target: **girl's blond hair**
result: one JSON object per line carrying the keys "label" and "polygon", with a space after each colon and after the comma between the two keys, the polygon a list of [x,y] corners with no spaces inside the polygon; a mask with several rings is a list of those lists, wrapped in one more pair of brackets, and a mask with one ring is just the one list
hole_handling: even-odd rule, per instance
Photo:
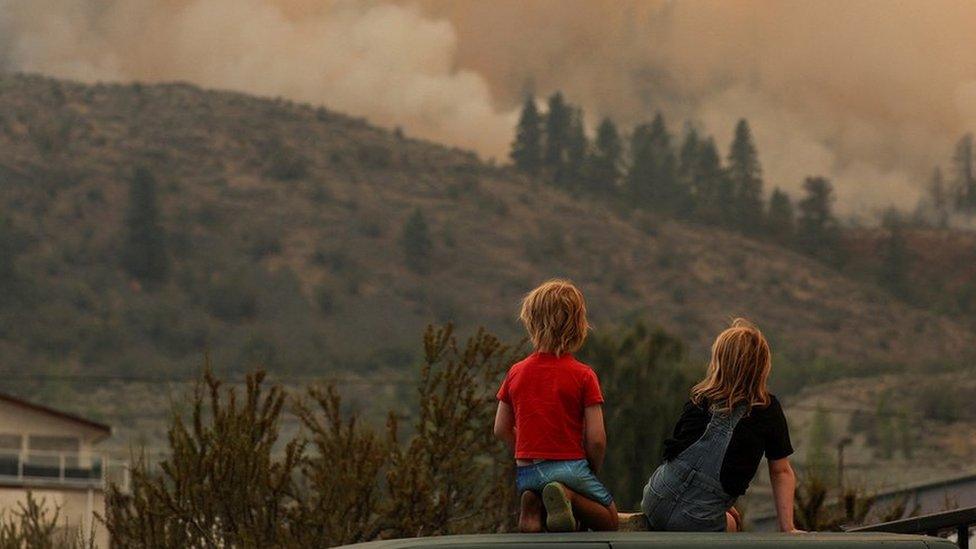
{"label": "girl's blond hair", "polygon": [[747,410],[755,406],[767,406],[770,402],[770,397],[767,387],[772,362],[770,349],[767,341],[759,329],[747,319],[737,318],[732,321],[731,326],[719,334],[712,346],[710,362],[704,379],[694,386],[691,391],[691,400],[700,406],[708,403],[714,411],[729,411],[738,404],[746,404]]}
{"label": "girl's blond hair", "polygon": [[584,298],[580,290],[568,280],[553,279],[544,283],[527,294],[522,302],[519,318],[525,327],[536,350],[540,352],[552,353],[558,356],[578,351],[585,340],[589,327],[586,316],[586,307]]}

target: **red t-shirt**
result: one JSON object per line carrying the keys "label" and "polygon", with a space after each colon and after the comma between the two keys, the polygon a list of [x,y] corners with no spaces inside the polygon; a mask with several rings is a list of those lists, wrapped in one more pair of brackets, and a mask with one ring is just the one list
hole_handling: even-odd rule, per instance
{"label": "red t-shirt", "polygon": [[514,409],[516,436],[515,459],[538,459],[571,460],[586,458],[583,443],[584,411],[586,407],[604,402],[596,374],[590,367],[577,361],[571,355],[557,356],[546,353],[535,353],[511,367],[497,394],[497,399],[508,404]]}

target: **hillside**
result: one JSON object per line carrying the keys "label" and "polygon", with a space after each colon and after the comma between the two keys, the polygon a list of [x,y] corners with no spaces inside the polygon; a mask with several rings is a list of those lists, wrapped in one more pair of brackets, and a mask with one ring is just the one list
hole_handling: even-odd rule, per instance
{"label": "hillside", "polygon": [[[259,363],[279,373],[315,374],[401,365],[415,355],[425,323],[453,321],[465,331],[484,325],[506,337],[518,337],[515,310],[521,294],[546,277],[567,276],[582,284],[598,329],[639,318],[664,326],[702,352],[732,314],[752,317],[770,334],[776,354],[795,363],[814,360],[860,366],[961,363],[973,355],[973,333],[954,322],[897,302],[873,286],[849,280],[821,264],[781,248],[722,231],[646,216],[575,198],[478,160],[473,154],[409,138],[321,108],[183,85],[85,85],[22,75],[0,75],[0,214],[10,220],[17,279],[8,282],[0,309],[0,367],[5,372],[142,375],[181,374],[198,365],[208,349],[218,367],[237,371]],[[126,277],[119,260],[130,181],[137,165],[155,175],[171,263],[166,283],[157,288],[145,287]],[[419,209],[429,229],[433,254],[424,269],[407,269],[401,238],[405,221]]]}
{"label": "hillside", "polygon": [[897,255],[891,259],[892,231],[885,228],[862,228],[845,231],[842,246],[849,261],[844,270],[861,279],[887,283],[895,293],[910,303],[971,323],[976,315],[976,264],[972,260],[976,253],[976,234],[971,230],[954,230],[919,227],[903,227],[898,234]]}

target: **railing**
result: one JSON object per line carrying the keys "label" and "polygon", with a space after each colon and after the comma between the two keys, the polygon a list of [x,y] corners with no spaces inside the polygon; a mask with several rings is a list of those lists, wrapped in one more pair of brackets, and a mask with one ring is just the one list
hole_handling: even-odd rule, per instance
{"label": "railing", "polygon": [[947,532],[954,531],[957,535],[957,545],[962,549],[969,549],[969,528],[976,524],[976,507],[971,507],[904,519],[862,527],[853,528],[847,531],[854,532],[884,532],[908,534],[923,534],[935,536]]}
{"label": "railing", "polygon": [[97,488],[104,489],[110,482],[118,485],[127,491],[129,483],[129,470],[127,461],[109,459],[100,454],[90,454],[75,452],[30,451],[23,452],[0,451],[0,483],[28,486],[57,486],[79,488]]}

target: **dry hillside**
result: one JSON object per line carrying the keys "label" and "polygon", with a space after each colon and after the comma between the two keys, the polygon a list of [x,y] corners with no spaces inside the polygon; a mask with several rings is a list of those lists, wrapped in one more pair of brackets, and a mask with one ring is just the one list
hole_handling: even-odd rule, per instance
{"label": "dry hillside", "polygon": [[[953,322],[896,302],[874,287],[849,280],[818,263],[781,248],[722,231],[655,218],[579,199],[478,160],[473,154],[403,136],[321,108],[182,85],[84,85],[25,75],[2,75],[0,87],[0,213],[11,220],[20,244],[16,264],[23,285],[0,308],[0,360],[7,371],[126,373],[176,371],[197,364],[203,350],[210,348],[219,367],[239,369],[258,362],[283,372],[316,373],[403,363],[414,354],[422,327],[430,321],[453,321],[466,331],[482,324],[510,338],[518,334],[514,319],[518,297],[537,282],[552,276],[569,276],[584,287],[598,329],[642,317],[687,339],[698,353],[733,314],[752,317],[771,335],[776,352],[795,361],[821,358],[850,365],[958,363],[973,355],[973,334]],[[135,166],[146,166],[156,178],[172,268],[161,288],[147,289],[128,279],[118,264],[130,180]],[[428,224],[433,251],[427,275],[406,268],[401,238],[404,221],[418,208]]]}

